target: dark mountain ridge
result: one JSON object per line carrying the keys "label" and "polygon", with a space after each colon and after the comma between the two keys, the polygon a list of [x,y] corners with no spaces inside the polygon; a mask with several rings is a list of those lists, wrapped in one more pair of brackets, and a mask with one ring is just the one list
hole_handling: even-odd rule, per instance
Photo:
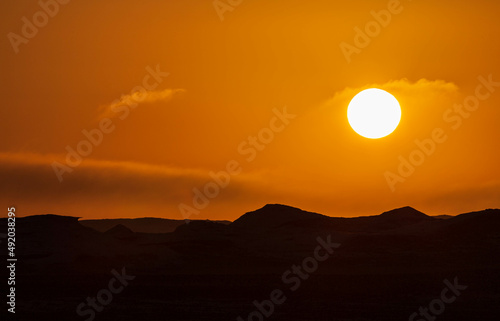
{"label": "dark mountain ridge", "polygon": [[[255,309],[251,302],[265,300],[273,288],[286,290],[287,302],[276,308],[276,320],[405,320],[414,311],[437,298],[441,292],[443,280],[458,277],[459,283],[469,286],[455,304],[449,305],[440,320],[495,320],[498,315],[498,289],[500,285],[500,210],[494,209],[462,214],[445,220],[431,217],[409,207],[392,210],[379,215],[353,218],[330,217],[275,203],[245,214],[230,225],[209,221],[191,221],[168,233],[141,233],[119,224],[100,232],[81,224],[76,217],[45,215],[16,218],[16,246],[18,290],[22,297],[18,312],[19,320],[51,320],[84,320],[76,317],[75,308],[88,296],[95,296],[110,280],[112,270],[127,272],[135,278],[99,316],[99,320],[116,320],[117,311],[123,311],[121,320],[236,320],[238,315],[246,315]],[[282,279],[283,273],[311,261],[319,244],[319,240],[341,244],[328,259],[319,263],[301,282],[300,290],[290,291]],[[0,229],[7,230],[7,218],[1,218]],[[0,259],[8,259],[3,251]]]}
{"label": "dark mountain ridge", "polygon": [[[148,217],[143,218],[115,219],[88,219],[79,221],[81,225],[89,227],[101,232],[104,232],[119,224],[137,233],[168,233],[173,232],[176,228],[185,224],[185,220],[179,220]],[[213,222],[229,225],[232,222],[221,220]],[[193,221],[199,221],[198,219]]]}

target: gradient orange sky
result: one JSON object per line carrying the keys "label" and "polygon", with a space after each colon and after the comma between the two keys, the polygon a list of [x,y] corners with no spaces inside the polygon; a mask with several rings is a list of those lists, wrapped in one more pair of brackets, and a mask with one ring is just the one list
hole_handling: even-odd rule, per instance
{"label": "gradient orange sky", "polygon": [[[95,218],[135,217],[148,216],[183,219],[179,204],[193,207],[193,189],[201,190],[213,180],[209,173],[225,170],[229,161],[238,162],[240,171],[190,219],[234,219],[267,203],[281,203],[332,216],[374,215],[407,204],[429,214],[454,214],[500,206],[500,160],[498,123],[500,119],[500,46],[499,3],[494,1],[371,1],[283,1],[246,0],[219,15],[212,1],[181,1],[75,0],[59,6],[58,12],[31,38],[15,47],[11,44],[12,33],[21,37],[25,16],[30,22],[41,8],[38,1],[2,1],[0,27],[5,36],[1,44],[1,85],[0,197],[4,208],[15,205],[20,216],[47,213]],[[391,92],[402,105],[402,121],[394,133],[377,141],[357,136],[347,123],[346,110],[350,99],[360,90],[374,86]],[[53,169],[54,162],[64,164],[68,146],[75,149],[85,137],[82,132],[99,128],[102,118],[108,118],[112,128],[72,172],[63,173],[61,183]],[[340,44],[354,45],[355,30],[374,20],[373,13],[395,5],[400,9],[366,46],[346,59]],[[129,113],[118,112],[116,106],[132,98],[131,89],[142,84],[148,68],[168,73]],[[402,159],[418,156],[416,140],[427,141],[435,130],[447,138],[404,178],[398,170]],[[250,159],[248,137],[260,133],[284,108],[294,116]],[[472,111],[454,111],[454,105],[479,101]],[[405,179],[392,185],[387,182],[388,171]],[[496,86],[476,88],[489,78]]]}

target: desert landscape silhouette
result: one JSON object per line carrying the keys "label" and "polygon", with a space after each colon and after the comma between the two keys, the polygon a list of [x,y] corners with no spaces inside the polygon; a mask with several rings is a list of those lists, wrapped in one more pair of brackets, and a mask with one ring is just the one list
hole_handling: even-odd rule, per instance
{"label": "desert landscape silhouette", "polygon": [[[447,217],[431,217],[411,207],[395,209],[378,215],[352,218],[330,217],[279,204],[269,204],[255,211],[246,213],[233,222],[216,222],[204,220],[169,222],[158,232],[159,219],[82,221],[75,217],[52,215],[37,215],[17,219],[19,227],[17,249],[22,262],[17,271],[19,282],[17,286],[22,298],[17,307],[19,320],[28,320],[30,315],[36,315],[38,320],[91,320],[90,310],[97,309],[95,320],[241,320],[375,320],[405,320],[420,307],[439,311],[439,320],[494,320],[499,309],[495,303],[500,282],[500,231],[500,209],[493,209]],[[107,304],[108,297],[97,292],[106,287],[113,276],[112,270],[128,279],[126,287]],[[459,294],[441,312],[439,306],[429,308],[429,304],[442,295],[443,282],[456,283]],[[280,304],[269,304],[272,291],[277,291]],[[6,227],[6,219],[1,219],[0,228]],[[93,297],[96,308],[86,302]],[[75,311],[79,304],[84,304],[80,309],[80,317]]]}

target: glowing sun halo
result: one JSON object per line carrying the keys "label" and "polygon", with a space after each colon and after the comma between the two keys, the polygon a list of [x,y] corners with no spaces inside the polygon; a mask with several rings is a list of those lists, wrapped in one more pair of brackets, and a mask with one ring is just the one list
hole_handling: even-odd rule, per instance
{"label": "glowing sun halo", "polygon": [[376,139],[384,137],[392,133],[397,127],[401,118],[401,109],[399,103],[395,97],[389,93],[383,90],[374,88],[370,88],[360,92],[350,101],[347,112],[348,121],[355,132],[364,137],[372,139]]}

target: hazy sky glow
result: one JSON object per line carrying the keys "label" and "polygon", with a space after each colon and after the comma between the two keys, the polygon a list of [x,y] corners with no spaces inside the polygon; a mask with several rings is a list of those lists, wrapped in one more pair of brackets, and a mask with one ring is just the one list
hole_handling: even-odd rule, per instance
{"label": "hazy sky glow", "polygon": [[[498,122],[500,118],[500,48],[499,2],[484,0],[470,2],[413,0],[399,3],[400,10],[372,37],[364,38],[363,46],[346,58],[341,43],[356,46],[356,35],[382,10],[389,10],[389,1],[245,1],[220,16],[211,1],[119,1],[75,0],[63,5],[32,38],[23,37],[24,16],[30,21],[42,9],[37,1],[2,1],[1,85],[0,196],[5,208],[15,204],[19,216],[52,213],[93,218],[135,217],[149,216],[182,219],[180,203],[197,210],[191,219],[234,219],[267,203],[281,203],[333,216],[371,215],[407,204],[429,214],[453,214],[500,206],[500,162]],[[386,90],[398,99],[403,113],[399,126],[390,136],[376,140],[366,139],[353,132],[345,116],[349,102],[358,91],[372,87]],[[192,198],[207,188],[215,197],[204,195],[195,205]],[[27,40],[12,46],[10,32]],[[86,154],[79,160],[67,155],[78,149]]]}

